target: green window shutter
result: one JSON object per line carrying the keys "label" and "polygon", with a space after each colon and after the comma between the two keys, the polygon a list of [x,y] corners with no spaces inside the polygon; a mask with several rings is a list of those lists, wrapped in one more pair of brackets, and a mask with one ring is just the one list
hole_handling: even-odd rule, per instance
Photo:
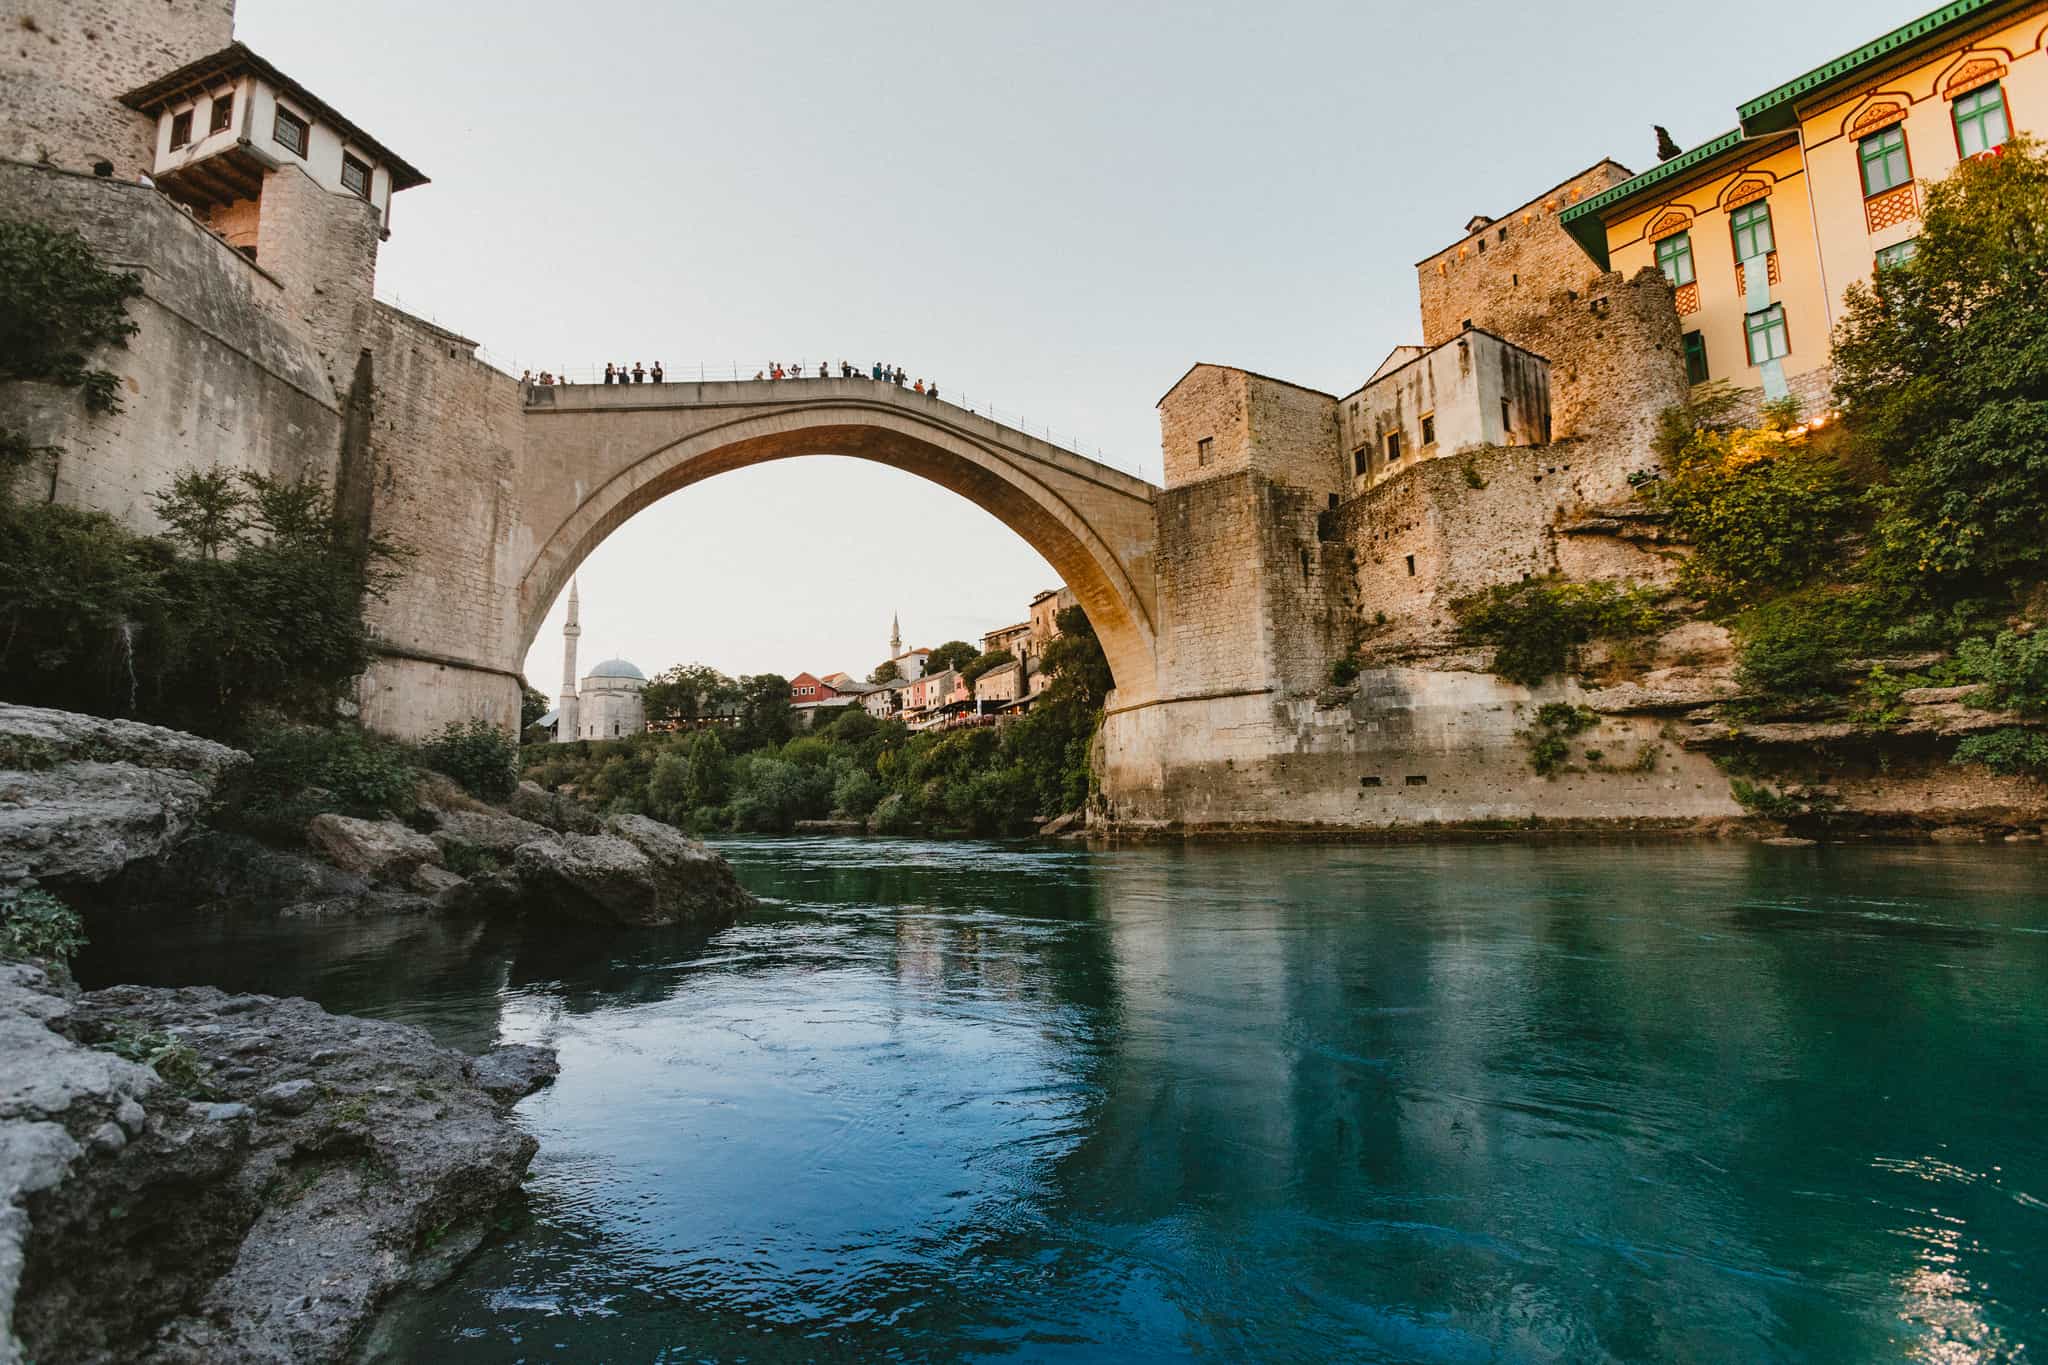
{"label": "green window shutter", "polygon": [[1656,243],[1656,262],[1674,287],[1694,283],[1695,277],[1689,233],[1680,233]]}
{"label": "green window shutter", "polygon": [[2000,84],[1995,83],[1962,95],[1953,103],[1953,111],[1959,150],[1962,156],[1973,156],[2000,146],[2008,139],[2010,130]]}
{"label": "green window shutter", "polygon": [[1790,354],[1783,305],[1774,304],[1769,308],[1747,315],[1745,321],[1749,358],[1753,366]]}
{"label": "green window shutter", "polygon": [[1684,333],[1683,346],[1688,382],[1695,385],[1707,382],[1709,373],[1704,337],[1700,330]]}
{"label": "green window shutter", "polygon": [[1910,169],[1902,126],[1894,126],[1861,140],[1858,145],[1865,197],[1878,194],[1907,183],[1910,178]]}
{"label": "green window shutter", "polygon": [[1734,210],[1730,219],[1737,261],[1769,254],[1775,246],[1768,201],[1759,201]]}

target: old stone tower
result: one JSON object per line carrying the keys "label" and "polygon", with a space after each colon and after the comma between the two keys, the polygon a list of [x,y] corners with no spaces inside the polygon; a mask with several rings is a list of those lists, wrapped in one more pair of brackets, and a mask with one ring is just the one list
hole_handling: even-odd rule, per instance
{"label": "old stone tower", "polygon": [[580,703],[577,691],[577,653],[580,634],[580,608],[577,584],[572,581],[568,598],[566,622],[563,628],[564,646],[564,664],[555,736],[559,743],[579,738]]}

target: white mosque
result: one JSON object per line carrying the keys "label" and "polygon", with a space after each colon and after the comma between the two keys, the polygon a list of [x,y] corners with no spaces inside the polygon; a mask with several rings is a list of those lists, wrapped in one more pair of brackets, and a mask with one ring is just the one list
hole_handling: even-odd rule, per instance
{"label": "white mosque", "polygon": [[[624,659],[614,658],[599,662],[579,681],[576,675],[580,609],[577,585],[572,581],[564,630],[564,672],[558,708],[553,718],[556,742],[614,738],[641,733],[645,728],[645,709],[641,694],[647,680],[639,668]],[[550,719],[544,716],[540,724],[547,725]]]}

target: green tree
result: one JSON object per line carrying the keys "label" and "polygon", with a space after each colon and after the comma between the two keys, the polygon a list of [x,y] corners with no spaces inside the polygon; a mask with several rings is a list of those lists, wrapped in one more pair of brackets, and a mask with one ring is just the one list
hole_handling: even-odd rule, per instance
{"label": "green tree", "polygon": [[740,699],[740,685],[717,669],[701,664],[674,665],[656,675],[642,691],[643,705],[650,720],[690,721],[711,716]]}
{"label": "green tree", "polygon": [[901,680],[901,671],[895,660],[888,660],[877,666],[869,675],[868,682],[875,685],[881,685]]}
{"label": "green tree", "polygon": [[551,701],[548,695],[534,688],[522,678],[521,683],[521,710],[520,729],[522,734],[537,723],[551,708]]}
{"label": "green tree", "polygon": [[962,681],[971,689],[978,678],[991,669],[1011,661],[1014,657],[1008,650],[996,650],[983,653],[979,655],[961,669]]}
{"label": "green tree", "polygon": [[714,807],[724,804],[728,797],[730,780],[730,765],[726,748],[717,731],[709,730],[698,735],[691,747],[684,798],[690,808]]}
{"label": "green tree", "polygon": [[738,679],[739,723],[734,737],[746,750],[781,745],[791,734],[791,722],[788,680],[780,675],[758,674]]}
{"label": "green tree", "polygon": [[158,517],[167,525],[166,537],[182,548],[207,560],[218,560],[223,553],[241,545],[249,508],[249,497],[235,473],[218,466],[205,470],[189,468],[175,475],[170,487],[152,496]]}
{"label": "green tree", "polygon": [[89,362],[93,352],[106,346],[123,346],[139,327],[127,314],[125,303],[143,292],[137,274],[107,270],[82,235],[17,220],[0,220],[0,380],[27,380],[81,388],[91,411],[114,411],[120,406],[118,376]]}
{"label": "green tree", "polygon": [[1876,465],[1874,557],[1877,575],[1927,597],[1947,600],[1981,585],[2003,587],[2016,575],[2037,580],[2048,563],[2048,353],[2048,158],[2035,140],[2021,136],[2007,143],[2000,155],[1965,160],[1948,178],[1928,186],[1916,256],[1910,263],[1885,270],[1873,286],[1851,285],[1835,342],[1837,396],[1861,455]]}
{"label": "green tree", "polygon": [[926,672],[933,674],[949,669],[962,668],[973,662],[980,653],[973,645],[963,640],[952,640],[944,643],[931,651],[926,662]]}

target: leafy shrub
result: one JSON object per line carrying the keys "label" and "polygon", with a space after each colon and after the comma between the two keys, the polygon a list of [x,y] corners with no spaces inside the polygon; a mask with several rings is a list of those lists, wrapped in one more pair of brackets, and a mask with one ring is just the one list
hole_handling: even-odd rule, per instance
{"label": "leafy shrub", "polygon": [[12,887],[0,891],[0,958],[66,961],[87,942],[79,915],[50,893],[34,887]]}
{"label": "leafy shrub", "polygon": [[1847,646],[1845,625],[1830,598],[1808,595],[1780,599],[1748,612],[1735,623],[1740,642],[1737,675],[1743,687],[1771,698],[1802,699],[1828,693],[1838,682],[1844,669]]}
{"label": "leafy shrub", "polygon": [[242,799],[228,804],[233,823],[258,836],[289,841],[297,839],[312,816],[328,811],[364,817],[409,814],[415,806],[417,777],[411,756],[402,746],[351,726],[321,727],[277,723],[258,730],[247,744],[253,760],[248,772],[237,779]]}
{"label": "leafy shrub", "polygon": [[[1569,771],[1570,739],[1599,724],[1600,716],[1592,709],[1563,702],[1548,702],[1537,708],[1532,727],[1520,735],[1529,749],[1529,760],[1533,771],[1548,780],[1561,771]],[[1598,758],[1598,753],[1589,753],[1589,758]]]}
{"label": "leafy shrub", "polygon": [[2048,631],[2036,631],[2026,634],[2006,629],[1991,640],[1977,639],[1964,642],[1957,650],[1956,662],[1964,677],[1985,683],[1983,691],[1972,698],[1974,704],[2032,712],[2048,710]]}
{"label": "leafy shrub", "polygon": [[424,764],[457,780],[472,795],[484,800],[502,800],[510,796],[518,781],[518,747],[516,738],[486,719],[476,717],[450,724],[420,749]]}
{"label": "leafy shrub", "polygon": [[1644,489],[1645,501],[1667,514],[1671,528],[1694,547],[1683,571],[1688,588],[1723,603],[1749,602],[1766,593],[1799,586],[1839,560],[1839,543],[1856,511],[1855,488],[1832,449],[1833,441],[1769,426],[1765,430],[1697,431],[1666,463],[1665,477]]}
{"label": "leafy shrub", "polygon": [[1531,686],[1568,668],[1580,647],[1596,639],[1633,639],[1653,634],[1664,625],[1654,589],[1622,587],[1608,582],[1578,583],[1552,577],[1496,587],[1452,603],[1466,640],[1496,647],[1492,671],[1508,680]]}
{"label": "leafy shrub", "polygon": [[1837,798],[1805,789],[1790,789],[1780,790],[1738,776],[1731,778],[1730,793],[1734,800],[1752,815],[1779,821],[1791,821],[1820,814],[1839,802]]}
{"label": "leafy shrub", "polygon": [[1962,741],[1951,760],[1956,764],[1981,763],[1996,775],[2048,777],[2048,734],[2016,727],[2005,727],[1988,733],[1970,736]]}
{"label": "leafy shrub", "polygon": [[0,220],[0,379],[37,381],[82,389],[89,410],[114,412],[120,405],[118,379],[111,371],[88,365],[90,354],[104,345],[123,346],[139,327],[126,313],[126,301],[143,293],[138,275],[104,269],[90,244],[79,233],[17,220]]}
{"label": "leafy shrub", "polygon": [[1347,686],[1354,682],[1362,670],[1360,662],[1355,654],[1347,654],[1332,665],[1330,673],[1330,680],[1333,686],[1342,687]]}

